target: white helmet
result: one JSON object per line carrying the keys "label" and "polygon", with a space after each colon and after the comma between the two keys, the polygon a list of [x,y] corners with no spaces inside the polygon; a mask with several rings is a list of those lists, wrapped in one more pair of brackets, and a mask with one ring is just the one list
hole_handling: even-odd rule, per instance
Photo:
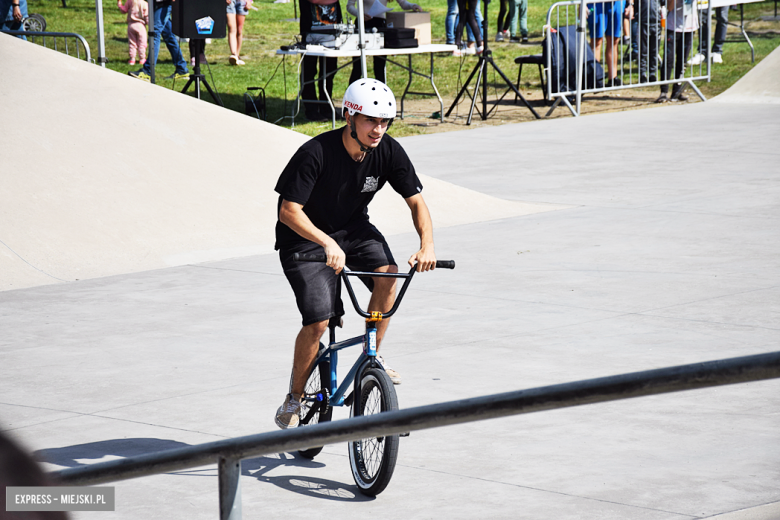
{"label": "white helmet", "polygon": [[396,101],[393,93],[389,87],[383,83],[375,79],[368,79],[364,78],[352,83],[346,90],[342,103],[342,109],[349,112],[352,117],[356,113],[360,113],[370,117],[393,119],[396,115]]}

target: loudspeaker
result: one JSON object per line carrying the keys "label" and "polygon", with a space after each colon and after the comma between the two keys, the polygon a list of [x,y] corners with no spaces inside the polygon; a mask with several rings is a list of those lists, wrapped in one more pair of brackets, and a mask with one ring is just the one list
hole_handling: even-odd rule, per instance
{"label": "loudspeaker", "polygon": [[174,34],[182,38],[198,39],[215,38],[226,38],[226,0],[178,0],[172,2],[172,29]]}

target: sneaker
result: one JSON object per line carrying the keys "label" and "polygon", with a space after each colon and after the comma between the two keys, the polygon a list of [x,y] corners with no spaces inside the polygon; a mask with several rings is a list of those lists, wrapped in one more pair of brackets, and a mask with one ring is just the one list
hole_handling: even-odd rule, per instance
{"label": "sneaker", "polygon": [[301,403],[292,397],[292,394],[287,394],[284,402],[277,411],[275,417],[275,422],[278,427],[282,429],[294,428],[298,426],[300,419]]}
{"label": "sneaker", "polygon": [[476,48],[476,53],[477,55],[481,55],[482,54],[484,50],[484,46],[480,46]]}
{"label": "sneaker", "polygon": [[377,360],[382,366],[387,374],[390,378],[394,385],[401,385],[401,378],[400,374],[390,367],[385,361],[382,356],[377,356]]}
{"label": "sneaker", "polygon": [[128,60],[128,64],[130,65],[134,65],[136,64],[136,60],[131,58],[131,59]]}
{"label": "sneaker", "polygon": [[145,72],[142,70],[138,71],[132,71],[128,72],[128,75],[135,78],[145,81],[149,82],[151,79],[150,75]]}
{"label": "sneaker", "polygon": [[452,56],[457,57],[459,57],[463,56],[464,53],[462,49],[458,48],[453,51]]}
{"label": "sneaker", "polygon": [[510,42],[515,43],[519,43],[521,42],[521,38],[517,36],[511,36],[510,38]]}
{"label": "sneaker", "polygon": [[476,55],[477,51],[476,47],[472,46],[473,47],[469,47],[467,46],[463,52],[463,54],[468,55]]}
{"label": "sneaker", "polygon": [[659,104],[664,103],[665,103],[670,100],[669,99],[666,93],[661,93],[659,97],[656,99],[655,103]]}
{"label": "sneaker", "polygon": [[146,58],[142,58],[139,62],[140,65],[144,65],[146,62]]}
{"label": "sneaker", "polygon": [[229,61],[230,65],[234,65],[235,66],[239,60],[239,58],[235,55],[230,55],[229,57]]}
{"label": "sneaker", "polygon": [[496,34],[495,41],[498,42],[503,42],[504,40],[504,36],[502,31],[500,31]]}
{"label": "sneaker", "polygon": [[184,72],[176,72],[164,78],[166,80],[168,80],[189,79],[190,74],[188,74],[190,73],[186,71]]}
{"label": "sneaker", "polygon": [[705,60],[705,56],[701,53],[697,53],[686,63],[689,65],[698,65],[702,64]]}
{"label": "sneaker", "polygon": [[237,56],[235,65],[240,66],[244,66],[245,64],[245,62],[238,57]]}
{"label": "sneaker", "polygon": [[527,42],[529,41],[527,36],[522,36],[521,41],[521,43],[525,44],[529,43]]}
{"label": "sneaker", "polygon": [[713,63],[722,64],[723,62],[722,54],[720,53],[712,53],[711,58],[712,56],[712,61]]}

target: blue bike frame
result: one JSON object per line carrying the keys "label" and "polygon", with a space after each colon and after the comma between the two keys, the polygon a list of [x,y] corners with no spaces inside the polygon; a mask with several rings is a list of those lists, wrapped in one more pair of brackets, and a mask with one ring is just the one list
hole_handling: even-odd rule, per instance
{"label": "blue bike frame", "polygon": [[[340,277],[346,287],[353,305],[358,314],[366,319],[366,334],[338,342],[334,341],[336,324],[330,323],[330,341],[328,346],[317,355],[314,367],[328,357],[330,368],[329,389],[330,395],[329,401],[330,406],[345,406],[346,394],[351,384],[358,385],[358,375],[362,373],[363,366],[378,364],[376,360],[377,350],[376,324],[383,319],[389,319],[396,311],[417,269],[413,267],[408,273],[383,273],[342,270]],[[401,278],[406,279],[390,311],[386,313],[368,312],[361,309],[349,280],[348,276],[365,277],[378,277]],[[363,351],[339,386],[338,382],[337,370],[338,362],[338,351],[353,346],[364,344]],[[320,393],[313,397],[304,396],[304,399],[321,401],[325,398]]]}

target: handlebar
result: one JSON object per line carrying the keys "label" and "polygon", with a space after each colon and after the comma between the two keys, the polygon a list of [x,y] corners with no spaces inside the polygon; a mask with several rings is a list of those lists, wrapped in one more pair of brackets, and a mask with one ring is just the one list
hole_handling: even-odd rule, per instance
{"label": "handlebar", "polygon": [[[363,317],[370,318],[371,314],[361,308],[348,277],[350,276],[365,277],[379,277],[406,278],[395,300],[393,307],[387,312],[383,314],[383,318],[389,318],[396,312],[412,278],[416,271],[416,266],[413,266],[408,273],[396,273],[348,271],[347,269],[342,270],[340,274],[341,278],[344,282],[353,305],[357,313]],[[325,253],[294,253],[293,257],[294,261],[315,262],[325,263],[327,260]],[[451,269],[455,268],[455,260],[438,260],[436,263],[436,268]]]}
{"label": "handlebar", "polygon": [[[294,253],[293,258],[295,261],[314,262],[321,262],[323,263],[327,261],[326,255],[323,253]],[[435,266],[436,268],[449,269],[455,269],[455,260],[437,260]]]}

